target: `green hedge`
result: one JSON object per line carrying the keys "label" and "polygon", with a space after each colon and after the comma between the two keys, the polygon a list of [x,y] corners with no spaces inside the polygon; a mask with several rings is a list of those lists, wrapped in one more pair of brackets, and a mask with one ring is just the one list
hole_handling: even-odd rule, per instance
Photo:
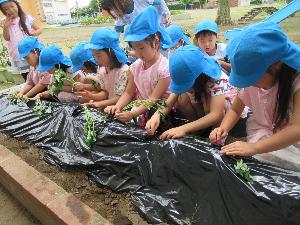
{"label": "green hedge", "polygon": [[79,20],[80,23],[85,25],[94,24],[98,24],[109,23],[113,21],[110,17],[98,16],[99,17],[91,18],[83,18]]}

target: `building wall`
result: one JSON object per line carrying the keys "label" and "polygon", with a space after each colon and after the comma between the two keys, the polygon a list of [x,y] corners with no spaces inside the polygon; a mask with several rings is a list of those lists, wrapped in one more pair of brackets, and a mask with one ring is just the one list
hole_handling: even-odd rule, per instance
{"label": "building wall", "polygon": [[66,0],[43,0],[43,7],[45,18],[47,21],[48,22],[55,21],[59,21],[70,20],[71,18],[70,10],[69,8],[68,1]]}

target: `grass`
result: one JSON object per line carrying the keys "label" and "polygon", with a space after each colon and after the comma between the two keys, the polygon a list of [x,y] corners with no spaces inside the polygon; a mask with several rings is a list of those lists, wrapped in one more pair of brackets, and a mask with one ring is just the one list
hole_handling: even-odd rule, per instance
{"label": "grass", "polygon": [[1,72],[0,73],[0,91],[15,86],[19,84],[24,83],[24,80],[22,76],[20,75],[12,75],[12,77],[14,81],[15,82],[8,82],[6,78],[5,78]]}

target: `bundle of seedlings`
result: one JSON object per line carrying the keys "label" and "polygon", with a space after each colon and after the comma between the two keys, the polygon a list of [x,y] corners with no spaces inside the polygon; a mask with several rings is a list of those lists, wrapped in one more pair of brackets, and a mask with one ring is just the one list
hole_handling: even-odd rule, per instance
{"label": "bundle of seedlings", "polygon": [[241,160],[238,160],[236,164],[234,166],[236,173],[240,175],[243,178],[249,183],[253,181],[253,178],[251,174],[250,175],[250,170],[246,164],[247,163],[244,163],[243,159],[239,159]]}
{"label": "bundle of seedlings", "polygon": [[39,100],[41,99],[37,99],[35,103],[35,105],[33,109],[33,111],[37,116],[41,117],[45,115],[46,114],[51,114],[52,112],[52,107],[51,103],[44,101]]}
{"label": "bundle of seedlings", "polygon": [[161,116],[162,120],[163,119],[165,118],[165,114],[161,111],[166,107],[166,103],[165,101],[155,100],[144,100],[138,99],[140,100],[135,100],[131,102],[126,106],[123,109],[123,111],[128,111],[132,109],[134,107],[142,105],[147,109],[149,110],[152,109],[159,112]]}
{"label": "bundle of seedlings", "polygon": [[53,95],[53,86],[56,94],[57,93],[61,91],[62,91],[63,85],[64,87],[64,82],[67,81],[71,83],[73,89],[73,86],[76,81],[73,79],[68,77],[68,73],[63,71],[62,69],[59,69],[52,74],[54,80],[49,83],[48,88],[50,94]]}
{"label": "bundle of seedlings", "polygon": [[18,93],[12,93],[10,94],[9,94],[7,98],[12,104],[27,103],[28,101],[28,99],[27,98],[23,96],[19,96]]}
{"label": "bundle of seedlings", "polygon": [[93,118],[88,108],[89,107],[84,106],[84,112],[86,119],[86,123],[84,125],[84,130],[85,140],[84,142],[88,149],[92,149],[91,148],[96,141],[97,134],[95,130],[95,123]]}

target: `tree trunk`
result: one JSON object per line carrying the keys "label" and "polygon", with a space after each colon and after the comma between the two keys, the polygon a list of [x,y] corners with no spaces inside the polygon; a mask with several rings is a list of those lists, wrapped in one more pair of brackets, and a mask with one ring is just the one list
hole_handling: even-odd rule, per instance
{"label": "tree trunk", "polygon": [[232,25],[233,23],[231,19],[230,12],[230,5],[231,1],[229,0],[218,0],[218,10],[216,22],[219,25]]}

